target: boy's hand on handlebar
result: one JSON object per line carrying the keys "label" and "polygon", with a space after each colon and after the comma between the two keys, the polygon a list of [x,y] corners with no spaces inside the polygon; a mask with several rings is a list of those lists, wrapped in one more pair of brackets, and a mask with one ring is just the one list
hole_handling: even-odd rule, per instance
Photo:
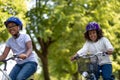
{"label": "boy's hand on handlebar", "polygon": [[25,59],[27,58],[27,55],[23,53],[24,54],[21,54],[20,53],[19,58],[24,60]]}

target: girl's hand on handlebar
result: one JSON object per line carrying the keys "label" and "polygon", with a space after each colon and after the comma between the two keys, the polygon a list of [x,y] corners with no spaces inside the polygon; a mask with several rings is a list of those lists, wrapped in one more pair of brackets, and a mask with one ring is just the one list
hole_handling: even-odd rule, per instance
{"label": "girl's hand on handlebar", "polygon": [[108,55],[111,55],[113,53],[113,49],[109,49],[107,52]]}
{"label": "girl's hand on handlebar", "polygon": [[75,56],[74,54],[71,58],[71,61],[74,61],[76,59],[77,55],[76,53]]}
{"label": "girl's hand on handlebar", "polygon": [[26,60],[27,56],[25,53],[23,53],[19,55],[19,58],[24,60],[25,58]]}
{"label": "girl's hand on handlebar", "polygon": [[110,55],[111,55],[113,51],[107,51],[107,54]]}

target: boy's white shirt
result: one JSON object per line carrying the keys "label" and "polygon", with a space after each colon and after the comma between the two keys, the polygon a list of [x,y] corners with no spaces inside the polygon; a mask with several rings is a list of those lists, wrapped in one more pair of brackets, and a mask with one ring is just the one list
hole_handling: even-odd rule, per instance
{"label": "boy's white shirt", "polygon": [[[12,37],[9,39],[8,40],[6,43],[6,46],[11,48],[13,53],[17,55],[22,54],[20,53],[25,53],[27,49],[26,44],[28,41],[31,41],[31,39],[29,35],[27,34],[20,34],[20,36],[16,39],[15,39]],[[16,60],[18,64],[20,64],[30,61],[37,62],[36,54],[32,52],[30,56],[24,60],[18,60],[20,59]]]}
{"label": "boy's white shirt", "polygon": [[[82,55],[91,54],[95,54],[99,52],[107,52],[108,50],[112,50],[113,52],[114,49],[111,43],[110,42],[106,37],[103,37],[96,42],[86,41],[86,42],[80,50],[79,49],[77,53],[80,57]],[[104,55],[106,56],[99,56],[98,58],[100,59],[99,64],[100,65],[107,64],[111,64],[111,59],[110,61],[109,55]]]}

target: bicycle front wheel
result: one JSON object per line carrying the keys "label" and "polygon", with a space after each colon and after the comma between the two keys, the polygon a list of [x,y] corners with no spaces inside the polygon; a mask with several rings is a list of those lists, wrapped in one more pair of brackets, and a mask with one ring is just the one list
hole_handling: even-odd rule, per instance
{"label": "bicycle front wheel", "polygon": [[90,79],[88,80],[96,80],[95,74],[92,73],[90,76]]}

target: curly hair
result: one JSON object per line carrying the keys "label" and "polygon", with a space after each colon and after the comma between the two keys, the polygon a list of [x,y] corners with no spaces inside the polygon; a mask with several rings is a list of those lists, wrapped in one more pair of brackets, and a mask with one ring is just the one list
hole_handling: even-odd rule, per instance
{"label": "curly hair", "polygon": [[[102,36],[103,38],[103,33],[102,29],[98,29],[96,30],[97,34],[97,40],[95,41],[98,41]],[[89,32],[88,34],[89,31],[88,31],[84,33],[84,36],[86,40],[91,41],[92,41],[89,36]]]}

